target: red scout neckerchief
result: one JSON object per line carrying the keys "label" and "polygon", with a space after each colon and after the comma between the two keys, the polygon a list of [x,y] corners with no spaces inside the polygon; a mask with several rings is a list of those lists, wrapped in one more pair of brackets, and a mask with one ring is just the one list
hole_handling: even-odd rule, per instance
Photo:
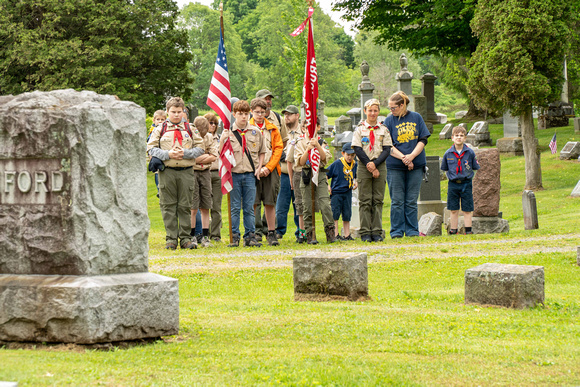
{"label": "red scout neckerchief", "polygon": [[367,123],[369,131],[370,146],[369,150],[372,151],[374,146],[375,140],[374,130],[377,129],[379,129],[379,125],[371,126]]}
{"label": "red scout neckerchief", "polygon": [[174,131],[174,137],[173,144],[175,144],[176,139],[181,147],[182,145],[183,138],[182,135],[181,130],[179,127],[180,124],[173,124],[172,122],[172,126]]}
{"label": "red scout neckerchief", "polygon": [[[460,156],[455,150],[454,146],[453,145],[454,150],[453,152],[454,154],[457,158],[458,164],[456,169],[456,173],[462,172],[462,167],[461,162],[462,158],[466,155],[467,152],[464,151]],[[465,147],[467,146],[465,145],[464,145]]]}
{"label": "red scout neckerchief", "polygon": [[245,153],[246,147],[246,141],[245,134],[247,130],[247,129],[242,130],[240,129],[237,130],[240,132],[242,139],[242,153]]}

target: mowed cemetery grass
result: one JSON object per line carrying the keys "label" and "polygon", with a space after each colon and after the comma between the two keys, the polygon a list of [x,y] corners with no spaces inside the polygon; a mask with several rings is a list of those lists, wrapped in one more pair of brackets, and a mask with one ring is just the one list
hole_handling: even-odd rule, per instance
{"label": "mowed cemetery grass", "polygon": [[[150,271],[179,279],[180,297],[180,333],[150,344],[104,351],[69,345],[41,345],[16,349],[0,348],[0,380],[17,381],[22,385],[305,385],[485,385],[580,384],[580,267],[576,265],[576,249],[580,244],[580,198],[569,197],[580,176],[579,161],[562,161],[547,148],[554,129],[536,131],[541,148],[544,190],[536,192],[540,230],[524,231],[521,197],[525,179],[523,157],[502,156],[502,187],[500,210],[511,226],[508,234],[389,239],[380,244],[364,244],[360,241],[326,245],[321,226],[318,231],[319,246],[296,245],[290,228],[279,247],[227,249],[227,203],[224,198],[222,243],[203,250],[173,252],[164,250],[164,233],[152,174],[148,174],[148,203],[151,222],[150,245]],[[330,252],[368,252],[370,302],[294,302],[291,257],[316,250]],[[545,304],[526,311],[464,304],[464,270],[488,262],[540,265],[545,267]],[[426,149],[428,155],[442,155],[452,142],[437,140],[442,125],[437,125]],[[572,127],[557,128],[559,149],[572,140],[580,141]],[[384,227],[388,232],[390,201],[387,193],[383,214]],[[493,140],[502,137],[502,125],[490,125]],[[446,182],[442,182],[442,198],[446,198]],[[319,214],[317,224],[323,224]]]}

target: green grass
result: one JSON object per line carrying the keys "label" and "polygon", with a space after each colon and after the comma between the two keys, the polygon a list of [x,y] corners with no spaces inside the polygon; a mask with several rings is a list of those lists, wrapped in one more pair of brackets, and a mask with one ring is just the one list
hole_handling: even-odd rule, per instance
{"label": "green grass", "polygon": [[[524,231],[521,197],[524,182],[523,157],[502,156],[502,192],[500,209],[510,224],[509,234],[404,239],[371,245],[358,242],[339,245],[299,246],[286,236],[279,248],[229,249],[224,244],[189,252],[164,250],[164,233],[152,176],[148,174],[148,199],[151,224],[150,243],[150,266],[152,271],[179,279],[180,297],[180,334],[152,344],[107,352],[68,346],[40,346],[36,349],[0,349],[0,380],[18,381],[22,385],[341,385],[536,385],[580,385],[580,268],[576,264],[576,246],[580,246],[580,199],[568,197],[580,176],[580,162],[559,160],[546,149],[554,130],[537,131],[541,147],[544,190],[536,192],[540,230]],[[372,300],[364,302],[295,302],[293,296],[291,257],[307,251],[358,251],[367,248],[369,257],[369,290]],[[464,305],[464,271],[485,262],[512,263],[544,266],[546,275],[545,306],[522,310]],[[429,155],[441,155],[452,143],[438,139],[439,125],[426,148]],[[578,139],[571,127],[557,129],[560,150],[567,140]],[[388,230],[389,202],[387,194],[383,215],[384,225]],[[501,124],[490,128],[494,140],[501,137]],[[222,238],[227,239],[227,219],[226,215]],[[447,184],[441,183],[444,198]],[[318,240],[325,240],[319,229]]]}

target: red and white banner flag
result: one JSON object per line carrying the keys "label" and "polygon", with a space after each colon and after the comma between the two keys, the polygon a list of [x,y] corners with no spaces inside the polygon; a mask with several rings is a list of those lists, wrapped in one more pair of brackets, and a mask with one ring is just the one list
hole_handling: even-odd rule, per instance
{"label": "red and white banner flag", "polygon": [[[312,17],[308,18],[309,29],[308,44],[303,93],[303,99],[306,125],[308,132],[310,138],[318,138],[316,131],[317,103],[318,99],[318,79],[313,37],[313,32]],[[312,180],[315,185],[318,185],[318,177],[320,162],[320,155],[317,149],[315,148],[309,151],[309,159],[312,171]]]}
{"label": "red and white banner flag", "polygon": [[232,168],[236,166],[236,163],[229,135],[222,148],[220,155],[219,154],[218,168],[221,180],[221,190],[223,195],[228,194],[232,190],[233,186],[233,178],[231,172]]}
{"label": "red and white banner flag", "polygon": [[301,34],[306,26],[314,11],[314,10],[311,6],[308,11],[308,16],[306,20],[289,35],[293,36],[297,36]]}

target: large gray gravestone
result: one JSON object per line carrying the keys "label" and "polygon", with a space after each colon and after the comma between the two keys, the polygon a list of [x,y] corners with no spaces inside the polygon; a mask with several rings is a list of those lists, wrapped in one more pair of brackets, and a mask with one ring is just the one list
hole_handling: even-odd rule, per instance
{"label": "large gray gravestone", "polygon": [[435,101],[434,84],[438,77],[430,73],[426,73],[419,78],[422,82],[422,93],[425,98],[426,112],[426,117],[425,121],[432,123],[439,123],[439,119],[435,110]]}
{"label": "large gray gravestone", "polygon": [[508,264],[486,263],[465,271],[465,304],[472,304],[495,305],[519,309],[536,306],[544,303],[544,268],[540,266],[531,266]]}
{"label": "large gray gravestone", "polygon": [[529,190],[524,190],[522,197],[522,201],[524,218],[524,224],[526,230],[538,229],[539,227],[538,221],[536,200],[534,192]]}
{"label": "large gray gravestone", "polygon": [[302,295],[330,295],[346,297],[351,300],[356,300],[362,297],[368,297],[368,280],[367,257],[366,253],[353,254],[349,253],[329,253],[315,252],[314,254],[306,256],[293,257],[293,273],[294,291],[297,299]]}
{"label": "large gray gravestone", "polygon": [[373,93],[375,88],[374,84],[372,84],[368,75],[370,69],[368,63],[364,59],[360,67],[362,78],[362,82],[357,86],[361,96],[360,101],[360,106],[362,114],[362,120],[366,119],[366,115],[364,112],[364,106],[367,101],[373,98]]}
{"label": "large gray gravestone", "polygon": [[36,92],[0,98],[0,209],[2,228],[0,241],[0,341],[25,341],[91,343],[141,339],[178,333],[179,313],[177,280],[148,272],[148,244],[149,222],[147,212],[145,162],[145,110],[133,103],[87,91],[60,90],[51,92]]}
{"label": "large gray gravestone", "polygon": [[425,213],[434,212],[442,216],[446,207],[446,202],[441,200],[441,191],[440,184],[441,186],[440,171],[440,160],[439,156],[426,156],[427,164],[427,179],[422,181],[419,199],[417,203],[418,207],[418,221]]}
{"label": "large gray gravestone", "polygon": [[361,115],[362,109],[360,108],[351,108],[347,113],[351,120],[351,124],[353,129],[361,122]]}
{"label": "large gray gravestone", "polygon": [[483,146],[491,146],[492,142],[488,128],[488,123],[485,121],[479,121],[473,124],[471,129],[468,133],[466,137],[466,141],[476,147]]}
{"label": "large gray gravestone", "polygon": [[336,134],[342,133],[347,131],[351,131],[353,130],[351,118],[347,117],[348,116],[341,115],[340,117],[335,120],[335,128]]}
{"label": "large gray gravestone", "polygon": [[519,117],[512,117],[509,110],[503,114],[503,138],[498,139],[496,142],[496,146],[500,153],[516,156],[523,156],[523,144],[521,136],[521,126]]}
{"label": "large gray gravestone", "polygon": [[580,155],[580,142],[567,142],[566,144],[560,152],[560,159],[564,160],[568,160],[572,159],[573,160],[577,159]]}

